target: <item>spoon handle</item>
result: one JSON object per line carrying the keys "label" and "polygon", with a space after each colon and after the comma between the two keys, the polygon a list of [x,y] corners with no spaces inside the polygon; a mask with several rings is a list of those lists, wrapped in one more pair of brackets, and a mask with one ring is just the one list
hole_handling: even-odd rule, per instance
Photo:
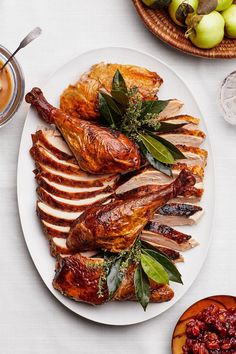
{"label": "spoon handle", "polygon": [[36,27],[22,40],[17,48],[4,64],[0,69],[0,71],[2,71],[4,67],[8,64],[18,51],[26,46],[32,41],[38,37],[41,33],[42,32],[41,28],[37,27]]}

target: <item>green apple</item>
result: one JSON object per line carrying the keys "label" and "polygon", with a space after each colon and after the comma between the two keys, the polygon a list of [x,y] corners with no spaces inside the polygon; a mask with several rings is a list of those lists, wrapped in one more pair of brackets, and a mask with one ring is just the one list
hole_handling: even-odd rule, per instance
{"label": "green apple", "polygon": [[[220,43],[223,39],[224,35],[224,27],[225,23],[224,19],[219,12],[213,11],[207,15],[199,16],[199,21],[191,21],[191,17],[187,19],[188,24],[188,28],[187,35],[193,44],[198,47],[204,49],[209,49],[214,47]],[[192,15],[192,20],[196,20],[196,15]]]}
{"label": "green apple", "polygon": [[234,0],[218,0],[218,4],[216,8],[216,11],[223,11],[232,5],[233,1]]}
{"label": "green apple", "polygon": [[186,18],[189,13],[194,13],[192,12],[196,11],[198,4],[198,0],[172,0],[168,8],[169,14],[172,20],[178,25],[183,27],[186,26],[185,21]]}
{"label": "green apple", "polygon": [[164,8],[162,7],[168,6],[171,1],[172,0],[142,0],[143,3],[148,6],[155,9],[156,8]]}
{"label": "green apple", "polygon": [[221,13],[225,21],[225,35],[230,38],[236,38],[236,4],[233,4],[227,9]]}

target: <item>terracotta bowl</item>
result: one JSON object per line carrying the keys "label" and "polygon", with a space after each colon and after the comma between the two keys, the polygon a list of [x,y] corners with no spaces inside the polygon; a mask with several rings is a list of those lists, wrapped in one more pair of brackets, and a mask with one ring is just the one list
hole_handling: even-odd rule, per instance
{"label": "terracotta bowl", "polygon": [[226,308],[236,307],[236,297],[232,296],[224,295],[218,295],[203,299],[195,303],[186,310],[182,315],[178,321],[174,330],[172,340],[172,354],[182,354],[182,348],[186,341],[186,336],[185,331],[187,322],[205,308],[213,304],[217,305],[218,307],[228,309]]}

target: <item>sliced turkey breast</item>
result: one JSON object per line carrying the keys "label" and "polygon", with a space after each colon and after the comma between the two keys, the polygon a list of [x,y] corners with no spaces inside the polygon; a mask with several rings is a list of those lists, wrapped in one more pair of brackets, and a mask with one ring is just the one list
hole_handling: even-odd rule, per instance
{"label": "sliced turkey breast", "polygon": [[157,134],[160,136],[171,142],[172,144],[177,145],[185,145],[189,146],[198,147],[201,145],[205,138],[205,133],[199,130],[191,130],[183,128],[181,128],[177,130],[172,132]]}
{"label": "sliced turkey breast", "polygon": [[175,230],[167,225],[162,225],[155,221],[151,221],[151,222],[147,224],[141,235],[141,239],[155,245],[155,244],[172,249],[179,251],[185,251],[194,247],[199,244],[190,236]]}
{"label": "sliced turkey breast", "polygon": [[37,169],[33,172],[36,174],[40,173],[42,177],[44,177],[52,182],[72,187],[79,187],[83,188],[90,187],[109,186],[113,187],[120,177],[117,175],[94,175],[88,174],[82,171],[79,171],[75,174],[68,174],[51,168],[45,165],[36,162]]}
{"label": "sliced turkey breast", "polygon": [[200,120],[201,119],[197,118],[187,115],[176,115],[178,116],[174,116],[162,119],[161,120],[168,123],[177,124],[188,123],[183,127],[186,129],[188,129],[193,130],[197,128],[200,122]]}
{"label": "sliced turkey breast", "polygon": [[108,193],[104,193],[98,194],[90,198],[78,199],[67,199],[59,197],[48,192],[43,188],[38,186],[37,191],[38,195],[41,201],[42,201],[46,204],[54,208],[59,209],[70,212],[77,212],[85,210],[86,207],[91,206],[106,200],[112,194]]}
{"label": "sliced turkey breast", "polygon": [[160,224],[164,224],[170,226],[177,226],[192,225],[198,222],[201,217],[203,214],[203,209],[199,206],[191,204],[175,203],[171,202],[156,211],[155,215],[153,220],[159,223]]}
{"label": "sliced turkey breast", "polygon": [[68,212],[50,207],[50,206],[42,202],[38,202],[36,207],[37,213],[40,218],[41,219],[49,223],[54,224],[60,226],[70,226],[73,221],[77,218],[79,217],[79,215],[83,212]]}
{"label": "sliced turkey breast", "polygon": [[111,187],[110,186],[102,187],[93,187],[87,188],[73,187],[67,186],[52,182],[45,178],[40,174],[38,174],[35,176],[39,186],[45,189],[47,192],[59,197],[67,199],[74,199],[72,200],[90,198],[100,194],[109,193],[111,194],[113,191]]}
{"label": "sliced turkey breast", "polygon": [[200,167],[205,168],[205,167],[207,163],[207,158],[208,154],[206,150],[191,146],[181,145],[177,145],[177,148],[184,154],[186,158],[178,160],[178,163],[184,163],[188,165],[189,166],[196,166]]}
{"label": "sliced turkey breast", "polygon": [[63,160],[58,159],[58,158],[37,143],[30,149],[30,151],[31,155],[35,161],[36,163],[40,163],[49,167],[56,170],[60,170],[62,172],[69,174],[75,174],[79,172],[80,170],[79,166],[77,164],[73,163]]}
{"label": "sliced turkey breast", "polygon": [[71,151],[59,132],[58,130],[49,129],[47,130],[43,129],[45,130],[39,130],[34,134],[32,136],[32,140],[34,145],[37,144],[41,146],[45,149],[47,150],[59,159],[62,160],[71,160],[71,161],[76,163],[76,161]]}
{"label": "sliced turkey breast", "polygon": [[[172,171],[173,175],[172,177],[168,176],[157,170],[151,167],[147,167],[135,174],[129,179],[119,185],[116,190],[116,194],[119,195],[127,192],[137,188],[144,187],[148,185],[153,185],[157,187],[163,186],[172,182],[176,179],[179,174],[183,169],[187,169],[191,171],[196,179],[197,183],[201,183],[203,176],[204,170],[197,166],[191,166],[189,167],[185,164],[175,164]],[[191,192],[189,191],[189,195],[195,194],[195,189],[191,187]],[[198,184],[197,187],[202,189],[202,185]],[[185,197],[187,192],[185,191]]]}
{"label": "sliced turkey breast", "polygon": [[162,120],[163,119],[175,116],[177,115],[183,106],[184,104],[183,102],[177,99],[170,99],[168,104],[164,109],[158,116],[158,119]]}

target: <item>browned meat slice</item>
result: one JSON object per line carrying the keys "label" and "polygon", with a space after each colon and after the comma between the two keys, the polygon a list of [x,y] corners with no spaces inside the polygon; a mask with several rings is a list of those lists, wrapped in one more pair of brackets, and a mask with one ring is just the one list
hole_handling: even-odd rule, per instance
{"label": "browned meat slice", "polygon": [[55,237],[58,238],[65,239],[69,236],[68,235],[70,228],[69,226],[61,226],[55,225],[45,221],[46,220],[41,220],[44,231],[48,238],[50,238],[50,239]]}
{"label": "browned meat slice", "polygon": [[70,149],[73,153],[81,169],[93,174],[110,173],[121,173],[139,169],[140,165],[140,153],[135,143],[126,136],[118,131],[103,127],[84,120],[80,120],[66,114],[62,111],[54,107],[47,102],[42,92],[39,88],[34,88],[26,96],[26,101],[36,108],[41,117],[48,123],[54,123],[62,134]]}
{"label": "browned meat slice", "polygon": [[151,222],[147,224],[141,235],[141,239],[144,241],[152,243],[150,244],[166,247],[179,251],[185,251],[194,247],[199,244],[190,236],[176,230],[166,225],[162,225],[155,221],[151,221]]}
{"label": "browned meat slice", "polygon": [[75,219],[79,217],[82,213],[83,212],[68,212],[58,209],[53,208],[46,204],[40,201],[37,204],[36,210],[38,215],[40,219],[45,221],[54,225],[63,226],[70,226]]}
{"label": "browned meat slice", "polygon": [[34,134],[32,136],[33,145],[37,144],[38,145],[42,147],[48,151],[56,157],[61,160],[67,160],[73,162],[71,163],[76,163],[76,161],[72,153],[68,147],[68,146],[62,138],[61,135],[58,130],[47,129],[47,130],[43,129],[45,130],[39,130]]}
{"label": "browned meat slice", "polygon": [[179,251],[173,249],[168,247],[165,247],[156,243],[149,242],[147,241],[143,241],[142,243],[144,247],[147,247],[147,245],[149,249],[151,245],[154,251],[156,250],[160,252],[169,258],[173,263],[184,262],[184,257],[181,255]]}
{"label": "browned meat slice", "polygon": [[202,208],[199,206],[191,204],[173,203],[167,203],[166,205],[162,207],[157,210],[153,219],[154,220],[158,222],[160,224],[165,224],[169,226],[175,226],[192,225],[198,222],[199,218],[202,216],[203,212]]}
{"label": "browned meat slice", "polygon": [[43,230],[48,239],[50,248],[51,256],[56,257],[62,255],[70,255],[71,253],[67,246],[66,245],[66,240],[70,228],[67,226],[60,226],[52,224],[49,223],[44,220],[41,220]]}
{"label": "browned meat slice", "polygon": [[107,92],[111,92],[112,80],[116,70],[120,71],[124,78],[128,88],[137,87],[143,98],[151,100],[155,99],[158,90],[163,81],[157,74],[139,66],[115,64],[105,64],[103,62],[92,66],[90,70],[82,76],[78,82],[74,85],[70,85],[63,93],[61,96],[60,105],[61,109],[67,113],[76,117],[89,120],[95,120],[99,117],[98,104],[98,94],[100,90]]}
{"label": "browned meat slice", "polygon": [[170,248],[165,247],[161,246],[155,245],[155,248],[161,252],[169,258],[174,263],[180,262],[184,262],[184,259],[182,255],[177,251]]}
{"label": "browned meat slice", "polygon": [[68,212],[79,212],[84,211],[87,207],[98,204],[106,200],[110,197],[110,193],[103,193],[88,197],[75,199],[72,200],[59,197],[50,193],[42,187],[38,187],[37,189],[37,193],[41,201],[50,206],[53,208],[61,210]]}
{"label": "browned meat slice", "polygon": [[77,164],[62,160],[59,159],[50,152],[45,149],[41,146],[37,144],[34,144],[30,150],[30,152],[32,157],[36,162],[40,164],[45,165],[55,170],[59,170],[63,173],[72,174],[76,174],[80,172],[81,170]]}
{"label": "browned meat slice", "polygon": [[174,181],[178,176],[183,169],[190,171],[195,177],[197,183],[202,182],[204,175],[204,169],[201,167],[196,165],[188,166],[184,163],[177,163],[172,166],[172,176],[168,176],[157,170],[149,166],[148,166],[133,174],[128,178],[123,181],[121,179],[117,188],[116,189],[116,194],[119,195],[127,192],[136,188],[143,187],[149,185],[153,185],[159,187],[166,185]]}
{"label": "browned meat slice", "polygon": [[172,116],[167,118],[163,118],[162,121],[169,123],[175,124],[188,123],[183,127],[186,129],[188,129],[193,130],[197,128],[200,122],[200,120],[201,119],[197,118],[187,115],[179,115],[175,116]]}
{"label": "browned meat slice", "polygon": [[91,187],[87,188],[79,187],[73,187],[67,186],[53,182],[52,182],[44,177],[39,173],[36,175],[36,179],[40,187],[44,188],[47,192],[59,197],[71,200],[84,199],[85,199],[97,196],[99,194],[109,193],[110,195],[113,191],[113,190],[110,186],[100,187]]}
{"label": "browned meat slice", "polygon": [[[42,131],[42,130],[36,132],[33,136],[33,148],[31,148],[31,154],[35,161],[37,169],[34,171],[36,175],[40,174],[41,177],[47,180],[64,186],[85,188],[88,187],[105,187],[109,186],[113,187],[118,179],[119,176],[114,174],[96,175],[92,175],[80,170],[76,160],[69,155],[69,150],[59,131],[52,130]],[[47,144],[43,141],[46,140]]]}
{"label": "browned meat slice", "polygon": [[[134,287],[133,275],[136,267],[131,265],[128,269],[127,273],[124,278],[115,294],[113,298],[113,301],[125,301],[129,300],[133,301],[137,301],[136,299]],[[150,282],[151,287],[150,296],[150,302],[154,302],[155,303],[168,301],[172,299],[174,295],[173,291],[169,286],[155,283],[151,281]]]}
{"label": "browned meat slice", "polygon": [[172,143],[172,144],[177,145],[185,145],[189,146],[198,147],[201,145],[205,138],[205,133],[199,130],[191,130],[183,128],[182,128],[175,131],[168,133],[160,133],[159,135]]}
{"label": "browned meat slice", "polygon": [[179,145],[177,145],[178,149],[183,152],[184,156],[185,154],[186,159],[180,160],[178,160],[178,163],[184,163],[188,165],[189,166],[198,166],[203,168],[206,166],[207,162],[207,158],[208,154],[206,150],[191,146]]}
{"label": "browned meat slice", "polygon": [[[108,301],[108,292],[106,287],[104,287],[104,294],[100,296],[98,295],[99,287],[99,280],[104,271],[103,264],[103,259],[82,257],[79,253],[75,255],[60,259],[56,271],[55,277],[53,283],[54,288],[61,292],[63,294],[77,301],[89,303],[95,305],[103,304]],[[124,278],[120,286],[113,297],[112,301],[136,300],[134,288],[133,276],[135,269],[135,265],[130,265]],[[151,284],[151,293],[150,302],[158,302],[169,301],[174,295],[173,291],[169,286],[157,284],[153,282]]]}
{"label": "browned meat slice", "polygon": [[135,194],[131,197],[123,200],[119,199],[105,205],[95,206],[85,210],[83,214],[73,223],[67,241],[67,247],[73,251],[82,251],[91,250],[96,248],[100,248],[114,252],[118,252],[129,249],[134,244],[135,240],[147,223],[153,216],[156,209],[166,204],[171,198],[175,197],[185,189],[195,184],[195,180],[193,176],[190,172],[183,170],[174,182],[153,193],[149,193],[145,195],[137,196]]}
{"label": "browned meat slice", "polygon": [[179,174],[181,170],[186,169],[190,171],[194,176],[196,180],[197,183],[202,181],[204,177],[204,168],[198,165],[191,165],[191,163],[185,163],[186,160],[178,160],[184,162],[178,162],[172,165],[172,168],[175,176]]}
{"label": "browned meat slice", "polygon": [[158,115],[158,119],[163,120],[170,117],[176,116],[179,112],[180,110],[183,106],[183,102],[177,99],[171,99],[168,104],[162,112]]}
{"label": "browned meat slice", "polygon": [[[184,167],[188,169],[194,176],[197,181],[202,180],[202,173],[204,173],[203,168],[196,166],[190,166],[188,167],[184,164],[176,164],[173,173],[173,177],[169,177],[158,171],[150,167],[146,168],[130,177],[124,182],[120,181],[120,184],[116,190],[116,194],[119,199],[121,199],[124,197],[132,196],[134,192],[140,194],[146,193],[148,189],[151,193],[152,192],[156,191],[175,180],[181,171]],[[179,195],[175,198],[171,200],[174,202],[185,203],[196,203],[200,201],[203,193],[203,185],[201,182],[195,184],[195,186],[187,188]]]}
{"label": "browned meat slice", "polygon": [[194,184],[196,185],[190,188],[189,188],[176,198],[173,198],[171,201],[174,203],[189,203],[194,204],[200,202],[201,199],[204,191],[202,183]]}
{"label": "browned meat slice", "polygon": [[57,267],[55,277],[53,283],[54,288],[58,290],[65,295],[70,297],[77,301],[89,303],[94,305],[98,305],[108,301],[108,293],[106,289],[104,291],[104,296],[98,297],[98,287],[99,279],[102,275],[104,271],[103,268],[103,260],[95,258],[91,259],[84,257],[77,253],[76,255],[60,259]]}
{"label": "browned meat slice", "polygon": [[31,150],[32,155],[35,159],[37,168],[34,172],[39,185],[37,191],[39,198],[37,205],[37,212],[41,220],[43,230],[47,237],[49,242],[51,254],[54,256],[71,254],[66,245],[66,239],[68,235],[71,223],[89,206],[104,202],[110,197],[113,192],[118,176],[114,174],[98,175],[92,175],[80,170],[76,160],[72,158],[65,142],[59,132],[55,130],[42,130],[37,132],[33,136],[33,142],[34,146]]}
{"label": "browned meat slice", "polygon": [[116,183],[119,178],[119,175],[90,175],[82,171],[78,172],[74,174],[62,172],[58,169],[56,170],[49,167],[36,162],[37,169],[33,171],[36,175],[40,174],[41,177],[49,181],[54,183],[59,184],[70,187],[80,188],[101,187],[109,187],[114,188]]}

